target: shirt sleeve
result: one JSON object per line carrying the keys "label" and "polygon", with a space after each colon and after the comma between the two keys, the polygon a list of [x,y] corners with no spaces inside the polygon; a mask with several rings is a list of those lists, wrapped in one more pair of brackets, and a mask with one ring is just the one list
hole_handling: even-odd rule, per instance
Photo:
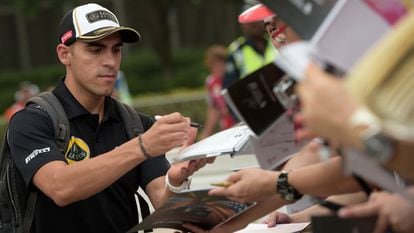
{"label": "shirt sleeve", "polygon": [[54,137],[54,132],[52,122],[50,116],[44,111],[34,106],[30,106],[14,115],[9,125],[9,135],[8,140],[11,156],[18,169],[21,173],[25,181],[26,185],[29,185],[33,176],[39,168],[48,163],[57,160],[66,161],[63,154],[56,143]]}

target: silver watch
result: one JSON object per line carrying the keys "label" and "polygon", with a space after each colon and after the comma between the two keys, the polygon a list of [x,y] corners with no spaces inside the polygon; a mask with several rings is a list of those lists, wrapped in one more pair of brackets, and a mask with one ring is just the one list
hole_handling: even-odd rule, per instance
{"label": "silver watch", "polygon": [[375,159],[377,161],[382,164],[385,164],[391,160],[394,155],[395,151],[395,142],[392,138],[380,131],[370,135],[364,135],[362,139],[363,145],[363,152],[368,156]]}

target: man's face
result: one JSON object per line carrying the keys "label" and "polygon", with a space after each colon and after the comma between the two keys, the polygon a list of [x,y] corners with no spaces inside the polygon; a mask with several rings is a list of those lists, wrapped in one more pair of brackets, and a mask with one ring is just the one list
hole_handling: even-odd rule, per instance
{"label": "man's face", "polygon": [[75,91],[94,96],[108,96],[112,93],[120,66],[121,60],[121,53],[122,41],[119,33],[114,33],[114,34],[95,42],[85,42],[77,41],[69,47],[69,64],[67,64],[67,79],[71,79],[70,86],[74,86]]}
{"label": "man's face", "polygon": [[263,23],[261,22],[254,22],[250,23],[247,23],[241,24],[242,30],[246,37],[250,38],[254,38],[263,37],[264,33],[265,35],[265,31],[263,28]]}

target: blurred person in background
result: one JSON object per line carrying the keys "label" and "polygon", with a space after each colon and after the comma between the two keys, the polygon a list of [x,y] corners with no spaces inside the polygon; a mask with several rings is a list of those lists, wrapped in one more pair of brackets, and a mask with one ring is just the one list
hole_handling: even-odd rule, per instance
{"label": "blurred person in background", "polygon": [[[247,75],[268,64],[274,61],[277,55],[277,51],[273,46],[266,34],[266,32],[263,26],[263,18],[250,18],[247,20],[239,17],[238,21],[240,24],[243,35],[234,40],[228,47],[228,55],[226,67],[226,72],[223,81],[223,88],[226,88]],[[260,4],[256,1],[245,2],[243,7],[243,11],[255,5]],[[232,115],[236,121],[238,121],[236,116]]]}
{"label": "blurred person in background", "polygon": [[129,105],[133,104],[132,103],[132,97],[130,93],[127,80],[125,75],[123,71],[119,70],[112,95],[112,97],[119,99],[120,101]]}
{"label": "blurred person in background", "polygon": [[14,97],[15,101],[11,106],[6,109],[4,115],[7,121],[11,121],[10,120],[15,113],[21,110],[25,107],[26,101],[35,96],[39,93],[39,89],[37,85],[32,83],[28,81],[24,81],[20,83],[18,92],[17,90]]}
{"label": "blurred person in background", "polygon": [[[225,88],[233,83],[267,64],[273,62],[277,55],[277,50],[272,46],[271,42],[265,34],[266,32],[263,26],[263,18],[243,18],[239,16],[238,22],[240,23],[243,35],[239,37],[230,44],[228,48],[228,54],[225,77],[223,81],[223,87]],[[259,4],[246,3],[243,8],[244,10]]]}
{"label": "blurred person in background", "polygon": [[206,114],[206,119],[203,130],[200,137],[205,138],[212,134],[215,130],[218,123],[221,130],[229,128],[234,125],[235,122],[229,112],[224,99],[221,93],[223,76],[225,72],[226,59],[227,55],[227,51],[225,47],[221,45],[212,45],[207,49],[204,62],[210,73],[207,77],[205,81],[206,96],[208,108]]}

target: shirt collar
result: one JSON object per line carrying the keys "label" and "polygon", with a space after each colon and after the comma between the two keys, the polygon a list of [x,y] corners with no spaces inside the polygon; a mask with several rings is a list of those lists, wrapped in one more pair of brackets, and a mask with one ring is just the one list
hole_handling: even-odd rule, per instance
{"label": "shirt collar", "polygon": [[[64,107],[65,110],[69,120],[79,116],[92,114],[82,106],[76,99],[64,83],[65,77],[62,77],[59,81],[54,89],[53,89],[52,93],[57,97]],[[116,121],[120,121],[121,119],[118,113],[115,108],[114,101],[111,96],[105,96],[105,105],[104,120],[108,119],[112,119]]]}

